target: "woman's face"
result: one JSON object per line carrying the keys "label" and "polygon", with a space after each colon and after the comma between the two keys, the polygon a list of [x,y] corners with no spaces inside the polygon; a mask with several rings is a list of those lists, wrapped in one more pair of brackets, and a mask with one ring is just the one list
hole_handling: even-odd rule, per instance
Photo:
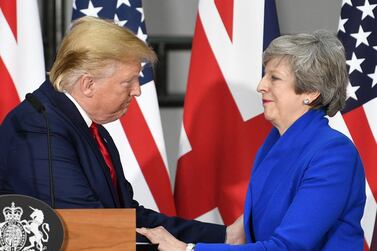
{"label": "woman's face", "polygon": [[304,104],[304,100],[310,96],[306,93],[300,94],[295,94],[295,86],[297,82],[295,75],[287,59],[279,57],[269,60],[265,67],[265,73],[256,90],[262,94],[264,113],[265,118],[271,122],[279,131],[281,135],[289,128],[289,126],[305,113],[305,112],[309,110],[309,106]]}

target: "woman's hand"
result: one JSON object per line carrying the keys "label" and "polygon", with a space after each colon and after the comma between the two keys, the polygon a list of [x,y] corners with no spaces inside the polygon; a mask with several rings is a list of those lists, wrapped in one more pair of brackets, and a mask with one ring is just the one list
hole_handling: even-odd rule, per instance
{"label": "woman's hand", "polygon": [[227,227],[226,232],[226,243],[229,244],[244,244],[245,242],[245,235],[243,223],[243,215],[241,215],[235,222]]}
{"label": "woman's hand", "polygon": [[152,243],[159,244],[158,249],[158,250],[163,251],[185,251],[187,246],[187,244],[178,240],[172,235],[164,228],[164,227],[160,226],[155,228],[150,229],[146,228],[138,228],[137,227],[136,232],[143,235],[149,239]]}

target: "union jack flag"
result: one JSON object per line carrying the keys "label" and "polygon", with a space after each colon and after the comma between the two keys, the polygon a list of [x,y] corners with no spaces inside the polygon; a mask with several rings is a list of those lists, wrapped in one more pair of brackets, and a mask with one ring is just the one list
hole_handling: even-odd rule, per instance
{"label": "union jack flag", "polygon": [[249,182],[251,167],[256,153],[271,128],[270,123],[265,120],[263,114],[263,108],[256,88],[262,76],[262,53],[272,39],[279,35],[279,30],[274,0],[243,1],[229,0],[216,1],[212,0],[200,0],[193,44],[187,90],[186,94],[180,143],[179,156],[175,188],[175,199],[178,215],[187,218],[195,218],[206,221],[229,224],[242,214],[244,205],[244,200]]}
{"label": "union jack flag", "polygon": [[45,68],[43,56],[43,48],[41,30],[38,11],[38,5],[36,0],[0,0],[0,124],[11,109],[17,106],[24,98],[25,94],[34,90],[45,81]]}
{"label": "union jack flag", "polygon": [[[142,95],[133,100],[125,116],[119,120],[109,124],[105,125],[112,136],[120,153],[125,176],[133,186],[136,200],[140,203],[147,207],[164,213],[170,215],[175,215],[175,208],[171,189],[164,141],[162,131],[161,123],[156,91],[151,67],[144,66],[140,79]],[[86,15],[90,16],[99,17],[112,20],[119,25],[133,31],[141,40],[146,41],[147,37],[146,33],[144,12],[141,4],[141,0],[77,0],[73,2],[73,8],[72,19],[75,20]]]}
{"label": "union jack flag", "polygon": [[376,201],[377,197],[377,146],[376,142],[377,132],[377,46],[377,0],[343,0],[339,24],[338,36],[345,46],[347,62],[349,74],[348,97],[345,109],[340,114],[333,119],[334,127],[341,131],[353,140],[361,156],[364,166],[366,174],[366,188],[367,200],[363,218],[361,223],[364,230],[365,240],[365,250],[372,250],[371,246],[376,215],[377,207]]}
{"label": "union jack flag", "polygon": [[0,124],[9,111],[19,104],[24,98],[26,93],[34,91],[45,79],[45,71],[43,55],[43,47],[37,0],[0,0]]}

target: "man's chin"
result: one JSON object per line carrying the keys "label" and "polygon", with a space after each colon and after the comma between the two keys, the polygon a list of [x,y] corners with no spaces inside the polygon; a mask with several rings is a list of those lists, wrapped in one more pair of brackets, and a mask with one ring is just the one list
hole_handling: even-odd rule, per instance
{"label": "man's chin", "polygon": [[121,111],[119,116],[117,116],[117,120],[118,119],[124,116],[126,113],[128,109],[129,108],[124,108],[126,109],[122,110],[122,113]]}
{"label": "man's chin", "polygon": [[92,120],[96,123],[101,124],[105,124],[113,122],[119,119],[125,115],[128,109],[127,108],[123,110],[113,114],[105,118],[100,119],[96,120]]}
{"label": "man's chin", "polygon": [[94,121],[95,123],[105,125],[103,124],[107,124],[115,121],[121,117],[113,117],[111,118],[99,120]]}

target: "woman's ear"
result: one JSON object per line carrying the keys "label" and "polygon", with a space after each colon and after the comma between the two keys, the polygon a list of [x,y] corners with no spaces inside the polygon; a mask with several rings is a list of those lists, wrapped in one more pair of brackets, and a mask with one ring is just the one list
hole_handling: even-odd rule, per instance
{"label": "woman's ear", "polygon": [[317,99],[320,95],[320,92],[316,91],[316,92],[307,93],[306,95],[307,97],[310,101],[310,103]]}

